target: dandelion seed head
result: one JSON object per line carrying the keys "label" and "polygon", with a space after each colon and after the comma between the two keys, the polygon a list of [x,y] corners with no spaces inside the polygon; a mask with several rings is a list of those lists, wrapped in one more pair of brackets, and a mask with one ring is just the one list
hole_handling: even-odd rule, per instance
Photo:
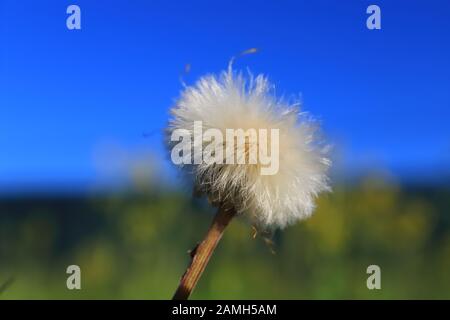
{"label": "dandelion seed head", "polygon": [[[220,130],[225,137],[227,129],[267,129],[278,129],[279,135],[278,141],[273,141],[269,138],[268,143],[278,143],[279,157],[279,169],[274,175],[261,175],[261,163],[251,164],[203,163],[181,166],[193,175],[195,189],[208,197],[213,204],[225,204],[233,206],[239,214],[249,219],[251,223],[260,229],[270,229],[283,228],[311,215],[315,207],[315,200],[321,192],[330,190],[327,172],[331,162],[327,155],[329,147],[322,142],[318,123],[306,113],[301,111],[299,102],[290,103],[276,97],[273,86],[264,75],[253,76],[233,71],[230,66],[228,70],[218,75],[208,75],[201,78],[192,86],[186,86],[171,111],[172,116],[167,129],[167,144],[170,150],[175,144],[170,138],[175,129],[183,129],[194,135],[194,121],[201,121],[203,130],[214,128]],[[220,143],[224,150],[237,147],[228,141],[201,141],[202,147],[209,144]],[[262,145],[245,143],[245,155],[253,147],[259,149]],[[192,149],[196,147],[194,142]]]}

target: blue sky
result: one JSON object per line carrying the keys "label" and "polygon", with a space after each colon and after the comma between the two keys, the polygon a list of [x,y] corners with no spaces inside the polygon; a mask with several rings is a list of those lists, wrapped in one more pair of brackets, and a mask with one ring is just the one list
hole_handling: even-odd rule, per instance
{"label": "blue sky", "polygon": [[[181,88],[179,76],[186,64],[191,64],[193,70],[184,78],[189,84],[202,74],[220,71],[225,68],[231,56],[251,47],[260,48],[259,53],[239,59],[235,67],[268,74],[281,95],[301,94],[305,109],[321,120],[329,140],[334,144],[337,167],[341,174],[351,174],[383,168],[400,177],[434,178],[448,174],[450,161],[450,1],[129,1],[83,0],[61,1],[1,0],[0,9],[0,188],[86,185],[98,179],[102,167],[114,162],[109,171],[121,170],[121,161],[130,161],[130,155],[151,153],[159,161],[166,161],[160,132],[166,123],[169,109]],[[81,7],[81,30],[67,30],[66,25],[66,7],[75,3]],[[368,30],[366,9],[372,3],[381,7],[381,30]],[[102,150],[121,150],[104,155]]]}

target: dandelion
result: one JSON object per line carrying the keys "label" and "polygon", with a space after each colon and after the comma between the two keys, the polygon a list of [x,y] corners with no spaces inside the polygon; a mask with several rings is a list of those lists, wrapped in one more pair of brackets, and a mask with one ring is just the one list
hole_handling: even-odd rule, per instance
{"label": "dandelion", "polygon": [[[270,231],[283,228],[311,215],[315,206],[315,200],[319,193],[329,190],[327,172],[330,162],[327,156],[328,147],[321,141],[317,123],[306,113],[301,111],[298,103],[288,103],[274,95],[274,88],[264,75],[255,76],[233,71],[231,61],[228,69],[218,75],[208,75],[199,79],[195,85],[185,87],[171,112],[172,116],[167,129],[168,146],[174,156],[175,147],[183,151],[183,159],[187,160],[186,153],[194,154],[194,161],[176,162],[186,171],[192,175],[196,192],[207,196],[211,204],[218,207],[218,211],[206,236],[191,253],[191,263],[182,278],[173,299],[187,299],[198,281],[226,227],[234,216],[246,218],[257,230]],[[215,130],[213,135],[200,136],[196,130],[199,124],[201,131]],[[261,132],[274,132],[278,134],[266,134],[265,139],[256,139]],[[184,137],[190,137],[189,144],[179,139],[179,132]],[[229,129],[235,130],[230,139],[221,139],[220,134],[224,137],[230,137]],[[263,174],[263,170],[269,167],[277,170],[269,170],[269,174]],[[228,162],[230,155],[234,161]]]}

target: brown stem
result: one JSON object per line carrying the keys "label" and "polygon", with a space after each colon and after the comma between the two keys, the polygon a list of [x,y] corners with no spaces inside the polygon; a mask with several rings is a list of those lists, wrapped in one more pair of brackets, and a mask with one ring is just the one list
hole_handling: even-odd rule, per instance
{"label": "brown stem", "polygon": [[235,210],[221,206],[218,211],[203,241],[196,246],[191,252],[191,261],[189,266],[185,272],[173,297],[173,300],[187,300],[193,289],[194,289],[206,266],[219,241],[221,238],[225,229],[235,214]]}

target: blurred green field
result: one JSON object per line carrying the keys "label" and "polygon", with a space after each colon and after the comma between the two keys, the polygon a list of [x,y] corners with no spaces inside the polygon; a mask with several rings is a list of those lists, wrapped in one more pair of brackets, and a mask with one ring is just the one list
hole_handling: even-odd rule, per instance
{"label": "blurred green field", "polygon": [[[226,233],[192,296],[193,299],[381,299],[411,299],[450,298],[450,189],[445,187],[406,187],[368,177],[357,184],[334,186],[334,193],[321,196],[316,212],[312,218],[273,235],[275,255],[260,236],[253,240],[251,227],[240,219],[233,221]],[[139,185],[130,191],[88,196],[51,196],[3,197],[0,201],[0,299],[167,299],[171,297],[189,260],[187,251],[200,241],[209,225],[214,211],[201,201],[193,201],[186,192],[170,190],[150,185]],[[382,290],[368,290],[366,286],[366,267],[372,264],[380,265],[382,274]],[[68,290],[66,286],[66,267],[73,264],[80,265],[82,274],[82,290]]]}

